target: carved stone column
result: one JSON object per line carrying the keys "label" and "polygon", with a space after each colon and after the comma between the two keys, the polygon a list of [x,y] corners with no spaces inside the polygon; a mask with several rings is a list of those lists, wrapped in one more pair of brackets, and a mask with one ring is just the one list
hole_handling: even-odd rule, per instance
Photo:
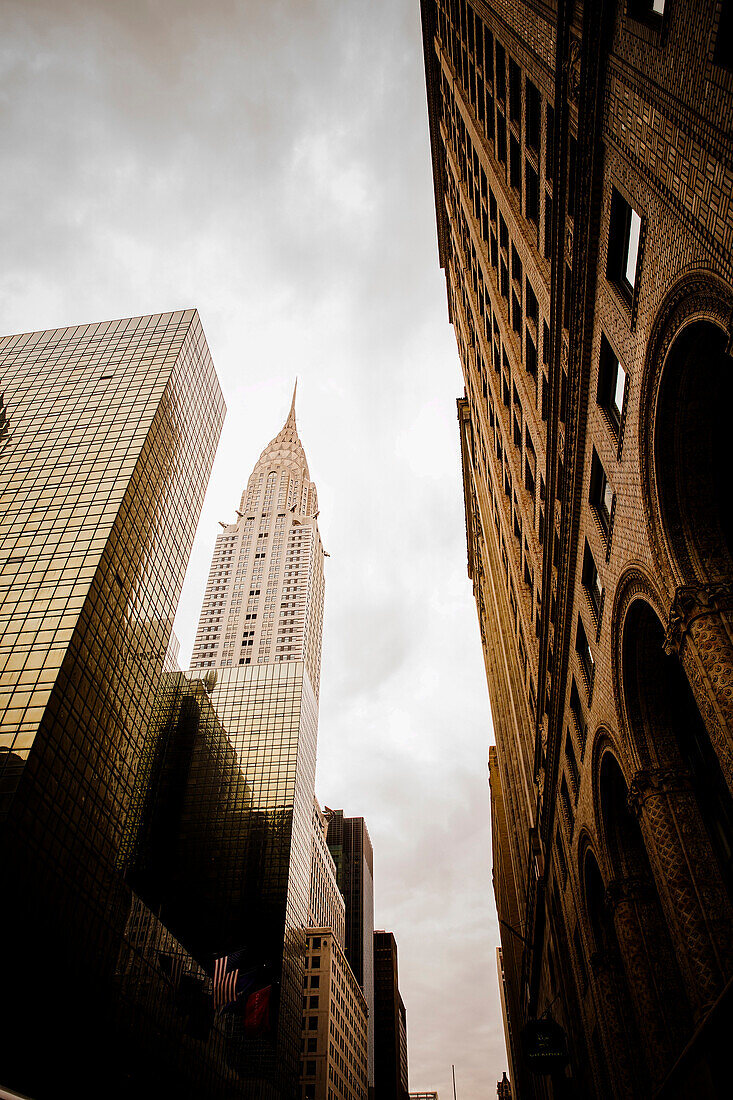
{"label": "carved stone column", "polygon": [[700,711],[719,759],[721,768],[729,788],[733,793],[733,583],[717,582],[704,585],[687,585],[677,588],[672,605],[664,643],[665,652],[679,655]]}
{"label": "carved stone column", "polygon": [[680,769],[651,769],[638,772],[631,783],[629,791],[629,808],[637,814],[689,1000],[698,1018],[715,1000],[731,970],[733,943],[733,912],[722,884],[717,865],[698,807],[689,776]]}
{"label": "carved stone column", "polygon": [[606,906],[612,916],[620,954],[626,973],[630,996],[634,1006],[639,1033],[646,1058],[650,1076],[656,1085],[661,1082],[683,1046],[691,1030],[691,1015],[654,886],[647,875],[613,879],[606,890]]}
{"label": "carved stone column", "polygon": [[601,1033],[604,1037],[606,1048],[606,1061],[612,1080],[615,1096],[622,1100],[630,1098],[648,1096],[648,1082],[643,1068],[644,1062],[637,1034],[633,1025],[633,1013],[618,952],[611,949],[595,952],[590,959],[595,992],[598,1005],[598,1020]]}

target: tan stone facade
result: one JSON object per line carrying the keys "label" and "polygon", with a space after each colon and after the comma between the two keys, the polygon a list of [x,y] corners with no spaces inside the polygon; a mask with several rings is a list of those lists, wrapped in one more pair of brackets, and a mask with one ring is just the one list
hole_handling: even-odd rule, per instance
{"label": "tan stone facade", "polygon": [[[675,1097],[724,1095],[728,1076],[718,1057],[733,1014],[733,514],[728,440],[732,391],[733,28],[717,0],[558,4],[423,0],[422,12],[439,249],[467,389],[458,404],[470,572],[477,602],[496,740],[490,763],[496,892],[517,1096]],[[521,1047],[522,1025],[546,1014],[567,1031],[570,1059],[564,1084],[527,1073]]]}
{"label": "tan stone facade", "polygon": [[304,1100],[366,1100],[368,1092],[367,1004],[360,987],[350,968],[343,950],[331,928],[308,928],[306,955],[305,987],[303,991],[303,1025],[300,1097]]}

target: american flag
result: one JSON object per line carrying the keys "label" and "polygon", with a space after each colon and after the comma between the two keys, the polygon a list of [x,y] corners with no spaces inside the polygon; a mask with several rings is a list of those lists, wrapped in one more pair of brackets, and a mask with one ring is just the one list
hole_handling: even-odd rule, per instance
{"label": "american flag", "polygon": [[237,1000],[237,983],[239,975],[238,964],[241,952],[237,952],[231,955],[223,956],[215,960],[213,988],[214,994],[214,1004],[216,1009],[223,1008]]}

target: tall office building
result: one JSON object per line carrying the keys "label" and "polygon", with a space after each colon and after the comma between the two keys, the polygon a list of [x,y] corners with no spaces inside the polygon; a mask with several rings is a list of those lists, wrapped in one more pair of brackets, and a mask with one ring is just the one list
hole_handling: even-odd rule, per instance
{"label": "tall office building", "polygon": [[258,831],[257,875],[246,889],[247,901],[222,951],[249,950],[252,962],[270,960],[280,983],[274,1035],[259,1042],[243,1041],[236,1069],[250,1080],[252,1097],[288,1096],[296,1087],[300,1069],[301,1018],[306,932],[310,921],[317,722],[324,588],[323,549],[317,525],[317,496],[295,423],[295,394],[284,427],[260,455],[243,494],[235,523],[226,525],[218,536],[195,643],[190,676],[210,682],[209,699],[236,754],[247,785],[250,811]]}
{"label": "tall office building", "polygon": [[733,33],[729,5],[713,0],[638,0],[558,5],[502,0],[421,0],[439,252],[466,386],[459,407],[469,565],[477,606],[496,737],[490,770],[495,832],[495,883],[517,1096],[550,1096],[550,1078],[528,1074],[521,1043],[539,1034],[531,1021],[553,1017],[568,1037],[567,1090],[583,1097],[724,1095],[730,1086],[720,1039],[731,1027],[730,979],[733,974],[733,642],[733,545],[728,428],[732,381],[730,319],[733,308],[733,146]]}
{"label": "tall office building", "polygon": [[374,1029],[375,1039],[375,1094],[378,1100],[409,1100],[406,1011],[399,990],[397,946],[393,932],[378,930],[374,932],[374,981],[375,1003]]}
{"label": "tall office building", "polygon": [[310,479],[307,461],[296,427],[294,390],[290,412],[282,429],[262,453],[253,470],[240,503],[237,522],[224,526],[217,540],[193,652],[192,669],[294,661],[305,661],[308,677],[317,697],[319,688],[324,591],[323,550],[317,523],[318,508],[316,486]]}
{"label": "tall office building", "polygon": [[342,810],[326,809],[328,846],[335,862],[337,883],[346,902],[346,954],[351,968],[364,993],[369,1009],[369,1086],[374,1087],[374,961],[373,956],[374,918],[373,849],[365,821],[362,817],[346,818]]}
{"label": "tall office building", "polygon": [[[4,394],[0,430],[0,817],[0,937],[4,947],[1,1015],[3,1081],[35,1096],[146,1094],[154,1073],[195,1089],[220,1079],[226,1063],[215,1038],[194,1054],[183,1037],[184,1022],[160,973],[145,982],[145,1004],[120,997],[126,937],[144,924],[163,951],[177,950],[174,939],[136,897],[128,883],[141,782],[155,721],[174,614],[223,418],[224,405],[196,310],[9,336],[0,341],[0,389]],[[157,1021],[157,1051],[148,1076],[135,1077],[145,1039],[138,1012]],[[177,1042],[180,1058],[170,1056]]]}

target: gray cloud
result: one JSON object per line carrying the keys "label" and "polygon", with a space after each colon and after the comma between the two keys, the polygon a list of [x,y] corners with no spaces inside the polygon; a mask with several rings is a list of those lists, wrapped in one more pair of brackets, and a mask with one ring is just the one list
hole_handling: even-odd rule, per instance
{"label": "gray cloud", "polygon": [[318,777],[320,800],[366,817],[375,846],[377,923],[396,932],[410,1041],[411,1087],[451,1092],[450,1065],[455,1062],[460,1100],[489,1096],[505,1065],[495,973],[496,922],[491,896],[486,758],[491,726],[475,611],[468,579],[455,405],[462,384],[437,253],[417,0],[209,1],[5,0],[0,89],[5,118],[4,199],[0,213],[5,262],[0,289],[4,333],[194,305],[198,306],[230,409],[184,590],[177,628],[188,655],[219,518],[231,519],[254,460],[285,418],[294,376],[299,375],[298,420],[319,495],[328,562]]}

